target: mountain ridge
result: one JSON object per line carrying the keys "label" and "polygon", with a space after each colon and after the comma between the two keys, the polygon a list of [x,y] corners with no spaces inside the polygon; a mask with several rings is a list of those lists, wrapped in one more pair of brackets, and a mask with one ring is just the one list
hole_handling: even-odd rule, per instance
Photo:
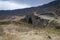
{"label": "mountain ridge", "polygon": [[[36,12],[39,14],[49,12],[56,12],[57,7],[59,10],[58,11],[60,11],[60,5],[60,1],[54,1],[52,2],[51,2],[47,4],[41,6],[28,8],[23,9],[11,10],[0,10],[0,17],[5,17],[18,16],[23,16],[31,13]],[[59,14],[60,12],[57,14],[58,15],[60,15],[60,14]]]}

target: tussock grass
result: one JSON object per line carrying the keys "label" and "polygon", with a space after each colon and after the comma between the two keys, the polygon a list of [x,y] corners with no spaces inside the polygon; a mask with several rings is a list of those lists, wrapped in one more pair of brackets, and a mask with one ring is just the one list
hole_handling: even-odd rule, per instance
{"label": "tussock grass", "polygon": [[[54,40],[58,39],[59,40],[60,40],[60,29],[56,29],[55,26],[45,25],[44,24],[41,28],[39,25],[39,27],[32,24],[28,24],[26,21],[26,19],[22,19],[18,21],[16,22],[17,21],[8,22],[4,22],[0,24],[5,26],[0,26],[0,33],[1,37],[0,35],[0,40],[41,40],[39,39],[44,40],[50,40],[50,36],[51,38],[51,40],[53,39]],[[6,30],[3,29],[6,28]],[[6,33],[4,33],[5,30]],[[6,24],[7,24],[7,25],[6,26]],[[8,24],[9,24],[9,25],[8,26]]]}
{"label": "tussock grass", "polygon": [[0,25],[4,25],[12,23],[9,21],[6,22],[0,22]]}

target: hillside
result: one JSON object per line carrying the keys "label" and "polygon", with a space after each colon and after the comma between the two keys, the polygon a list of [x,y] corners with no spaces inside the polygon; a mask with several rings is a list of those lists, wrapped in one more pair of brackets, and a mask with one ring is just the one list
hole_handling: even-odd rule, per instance
{"label": "hillside", "polygon": [[[6,21],[0,21],[0,40],[60,40],[60,29],[56,29],[55,27],[48,26],[47,24],[45,27],[43,23],[43,26],[41,26],[39,27],[32,24],[27,23],[24,18],[25,17],[20,18],[22,17],[14,17],[9,19],[12,19],[8,21],[7,22],[7,18]],[[18,19],[19,18],[21,19]],[[15,20],[16,19],[18,20]],[[42,21],[43,21],[43,20],[42,19]],[[39,23],[39,25],[40,25],[40,24]]]}
{"label": "hillside", "polygon": [[[0,40],[60,40],[60,1],[56,1],[58,0],[51,2],[47,4],[45,4],[41,6],[34,7],[22,9],[10,10],[0,10]],[[54,15],[55,15],[55,16],[54,17]],[[57,16],[56,17],[56,15],[57,15]]]}
{"label": "hillside", "polygon": [[54,1],[52,2],[51,2],[47,4],[45,4],[41,6],[28,8],[22,9],[10,10],[0,10],[0,17],[6,17],[17,16],[21,16],[35,12],[37,12],[39,14],[43,14],[49,12],[55,12],[57,14],[55,15],[60,15],[60,1]]}

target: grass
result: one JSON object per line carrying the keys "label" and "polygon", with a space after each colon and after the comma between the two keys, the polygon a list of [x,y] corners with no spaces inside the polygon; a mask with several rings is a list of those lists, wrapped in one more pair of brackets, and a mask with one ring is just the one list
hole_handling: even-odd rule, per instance
{"label": "grass", "polygon": [[[46,35],[48,37],[48,36],[52,36],[52,33],[55,36],[55,35],[60,36],[60,29],[56,29],[54,26],[44,25],[44,26],[42,26],[42,28],[41,27],[37,27],[37,26],[31,24],[29,24],[26,22],[26,19],[22,19],[18,21],[17,22],[13,21],[13,22],[10,22],[8,21],[8,22],[0,22],[0,25],[6,25],[7,28],[6,30],[8,30],[7,34],[4,34],[4,29],[3,29],[5,26],[0,26],[0,40],[23,40],[24,39],[24,40],[27,40],[30,39],[31,40],[31,39],[35,39],[36,38],[36,40],[39,39],[41,37],[42,39],[44,39],[44,36],[46,40]],[[9,31],[8,29],[11,29],[11,31]],[[10,24],[12,24],[11,26]],[[11,27],[13,27],[12,29]],[[11,31],[13,32],[11,33]],[[8,32],[10,32],[8,33]],[[9,25],[8,24],[9,24]],[[15,28],[16,27],[16,28]],[[42,37],[41,36],[42,36]],[[59,38],[59,37],[58,38]],[[47,39],[48,40],[48,39]]]}
{"label": "grass", "polygon": [[[33,39],[32,37],[35,37],[36,36],[36,38],[39,38],[41,36],[45,37],[46,36],[48,37],[48,36],[52,36],[53,33],[53,34],[58,36],[59,35],[58,32],[60,33],[60,31],[57,30],[57,29],[54,29],[54,27],[49,27],[49,26],[46,26],[45,28],[42,28],[42,29],[38,29],[40,27],[36,28],[32,25],[31,24],[20,24],[20,26],[19,27],[17,26],[18,28],[15,29],[15,31],[17,31],[17,33],[16,34],[11,34],[10,32],[9,34],[4,34],[4,36],[0,37],[0,40],[22,40],[25,39],[25,40],[29,40],[27,39],[28,37]],[[0,29],[1,30],[0,33],[4,31]],[[36,29],[36,31],[34,31]],[[31,33],[30,31],[32,31]],[[26,32],[25,34],[24,32]],[[34,29],[35,28],[35,29]],[[58,35],[57,35],[58,34]],[[21,35],[22,35],[22,36]],[[43,39],[44,39],[44,38]]]}
{"label": "grass", "polygon": [[4,25],[12,23],[9,21],[6,22],[0,22],[0,25]]}

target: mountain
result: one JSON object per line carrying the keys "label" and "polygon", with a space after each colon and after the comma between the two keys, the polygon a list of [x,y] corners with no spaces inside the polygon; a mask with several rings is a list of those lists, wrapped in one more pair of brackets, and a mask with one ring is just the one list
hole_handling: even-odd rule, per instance
{"label": "mountain", "polygon": [[60,14],[60,1],[54,1],[52,2],[51,2],[47,4],[45,4],[41,6],[28,8],[22,9],[10,10],[0,10],[0,17],[4,17],[7,18],[5,17],[17,16],[21,16],[26,15],[31,13],[36,12],[39,14],[43,13],[41,14],[43,14],[47,12],[54,12],[58,15],[60,15],[59,12]]}

